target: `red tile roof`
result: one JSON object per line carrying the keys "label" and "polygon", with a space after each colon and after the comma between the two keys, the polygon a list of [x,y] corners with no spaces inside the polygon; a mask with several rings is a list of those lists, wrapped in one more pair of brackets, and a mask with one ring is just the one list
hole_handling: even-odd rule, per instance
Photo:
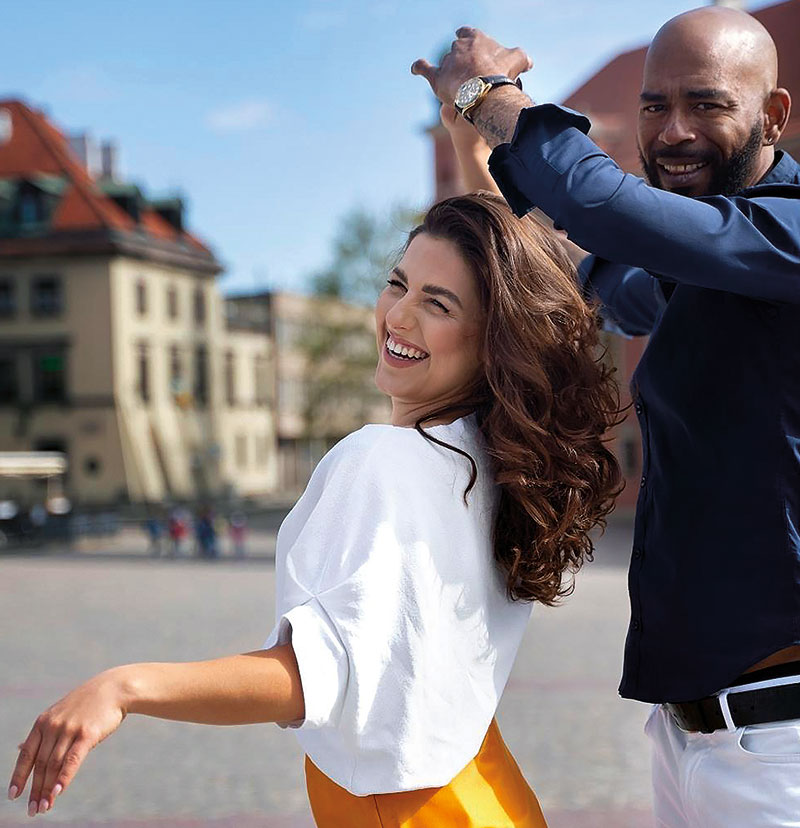
{"label": "red tile roof", "polygon": [[[208,258],[219,271],[212,253],[200,240],[188,233],[180,232],[152,209],[143,209],[138,223],[123,209],[101,191],[79,159],[75,156],[66,137],[40,112],[17,100],[0,101],[0,112],[7,112],[11,120],[10,138],[4,142],[0,134],[0,178],[25,178],[42,174],[59,176],[67,181],[68,185],[52,217],[49,228],[52,233],[100,230],[129,232],[136,231],[139,246],[143,235],[162,242],[180,243],[182,252],[188,250],[192,256]],[[0,242],[0,250],[19,255],[19,250],[36,244],[40,239],[29,239]],[[47,248],[52,247],[51,239]]]}
{"label": "red tile roof", "polygon": [[[593,121],[592,137],[627,171],[639,173],[640,167],[635,138],[639,95],[646,51],[646,46],[617,56],[570,95],[563,103],[567,106],[587,114]],[[765,26],[775,40],[779,57],[779,84],[795,94],[800,104],[800,49],[797,44],[800,31],[800,0],[788,0],[751,13]],[[779,146],[800,144],[800,106],[796,105]]]}

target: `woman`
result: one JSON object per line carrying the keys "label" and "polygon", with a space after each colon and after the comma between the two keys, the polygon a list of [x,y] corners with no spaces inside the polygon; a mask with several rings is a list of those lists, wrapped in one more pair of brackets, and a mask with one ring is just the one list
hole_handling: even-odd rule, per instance
{"label": "woman", "polygon": [[620,485],[619,469],[601,439],[618,412],[615,385],[597,357],[596,321],[574,285],[574,273],[557,240],[533,221],[517,221],[499,197],[480,193],[436,204],[413,232],[376,305],[379,356],[375,383],[392,399],[392,425],[369,425],[341,441],[318,465],[306,491],[280,528],[277,556],[277,625],[261,651],[193,664],[134,664],[107,670],[72,692],[40,716],[23,745],[11,782],[11,797],[19,796],[33,770],[30,810],[44,812],[69,784],[88,751],[117,728],[128,712],[215,725],[274,721],[294,727],[307,755],[306,774],[312,809],[319,826],[544,826],[538,804],[501,739],[493,718],[535,599],[550,605],[571,588],[562,576],[577,569],[593,549],[587,533],[604,518]]}

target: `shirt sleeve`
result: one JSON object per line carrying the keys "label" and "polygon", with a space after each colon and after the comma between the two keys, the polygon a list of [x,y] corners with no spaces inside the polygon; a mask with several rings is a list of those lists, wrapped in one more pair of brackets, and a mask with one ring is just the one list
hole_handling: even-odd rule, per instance
{"label": "shirt sleeve", "polygon": [[[464,521],[458,511],[468,463],[450,451],[426,446],[428,462],[422,462],[417,451],[400,451],[395,443],[378,441],[367,448],[341,444],[317,471],[303,499],[301,514],[289,516],[303,525],[287,527],[296,534],[280,566],[278,622],[265,647],[291,640],[299,668],[305,703],[305,720],[291,725],[303,728],[343,727],[363,734],[376,727],[384,729],[391,720],[400,728],[404,714],[402,689],[415,681],[414,653],[440,638],[436,627],[442,598],[433,585],[460,581],[457,562],[434,558],[432,545],[445,550],[450,521]],[[441,468],[450,468],[450,485],[442,483]],[[422,439],[412,433],[403,436],[412,441]]]}
{"label": "shirt sleeve", "polygon": [[[797,200],[773,196],[689,198],[650,187],[641,178],[625,173],[586,136],[590,122],[583,116],[552,104],[522,110],[512,142],[496,147],[489,160],[490,171],[516,215],[522,216],[535,206],[543,210],[575,243],[606,261],[657,274],[679,283],[720,290],[774,302],[800,303],[800,211]],[[623,294],[634,288],[641,290],[642,276],[617,271],[614,277],[619,283],[630,280],[630,286],[622,285]]]}
{"label": "shirt sleeve", "polygon": [[627,337],[648,335],[652,332],[666,305],[658,280],[644,270],[614,263],[595,256],[587,256],[578,268],[578,277],[586,299],[599,298],[602,303],[602,320],[604,329]]}

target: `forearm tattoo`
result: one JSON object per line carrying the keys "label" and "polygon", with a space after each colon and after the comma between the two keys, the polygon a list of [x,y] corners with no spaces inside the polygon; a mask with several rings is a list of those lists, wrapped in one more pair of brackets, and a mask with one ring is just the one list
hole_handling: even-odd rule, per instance
{"label": "forearm tattoo", "polygon": [[476,108],[473,118],[473,122],[478,131],[492,148],[511,141],[520,112],[524,108],[533,104],[529,97],[513,87],[506,86],[493,90]]}

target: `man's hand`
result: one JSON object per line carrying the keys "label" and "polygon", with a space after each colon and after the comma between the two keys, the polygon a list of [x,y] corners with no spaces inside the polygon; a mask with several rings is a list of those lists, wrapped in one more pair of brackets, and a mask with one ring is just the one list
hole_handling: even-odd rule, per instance
{"label": "man's hand", "polygon": [[429,83],[435,95],[445,104],[452,104],[459,86],[470,77],[490,75],[506,75],[515,80],[520,73],[532,68],[532,62],[525,52],[519,48],[506,48],[477,29],[462,26],[456,31],[457,38],[452,44],[450,52],[443,58],[440,67],[434,66],[424,59],[419,59],[410,67],[413,74],[423,76]]}

